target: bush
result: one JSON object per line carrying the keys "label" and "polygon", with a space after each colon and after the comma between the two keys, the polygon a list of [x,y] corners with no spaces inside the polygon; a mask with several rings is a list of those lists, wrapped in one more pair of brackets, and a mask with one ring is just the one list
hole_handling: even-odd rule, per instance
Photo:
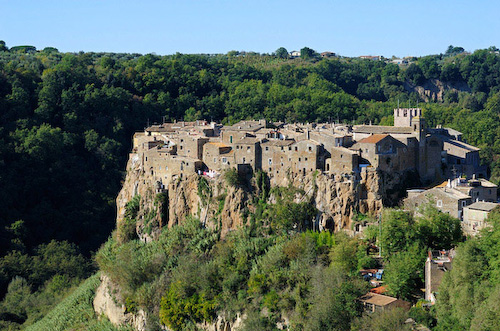
{"label": "bush", "polygon": [[229,169],[224,172],[224,177],[228,185],[235,187],[240,185],[242,182],[237,170],[233,168]]}

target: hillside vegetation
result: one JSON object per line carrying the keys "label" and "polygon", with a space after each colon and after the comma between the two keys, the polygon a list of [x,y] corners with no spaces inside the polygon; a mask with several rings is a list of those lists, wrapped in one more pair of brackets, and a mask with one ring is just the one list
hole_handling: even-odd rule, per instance
{"label": "hillside vegetation", "polygon": [[[493,182],[500,180],[500,140],[496,139],[500,132],[500,58],[496,47],[467,54],[456,48],[449,49],[445,54],[414,58],[408,66],[353,58],[320,59],[313,53],[308,59],[287,59],[272,55],[229,53],[225,55],[189,55],[177,54],[168,56],[101,53],[61,53],[51,46],[39,52],[32,46],[9,47],[0,42],[0,203],[0,289],[3,299],[0,318],[12,328],[29,325],[40,319],[63,298],[73,292],[79,282],[92,274],[96,268],[91,262],[93,253],[106,241],[115,225],[115,197],[119,191],[133,132],[144,128],[145,124],[167,120],[187,120],[204,119],[232,123],[240,119],[264,117],[270,120],[290,121],[340,121],[354,123],[392,124],[392,110],[398,103],[416,105],[420,95],[406,91],[406,84],[421,85],[432,79],[467,86],[470,92],[451,90],[445,92],[442,102],[421,104],[429,125],[447,125],[463,132],[468,142],[482,148],[481,158],[490,168]],[[331,263],[323,261],[317,253],[308,264],[323,278]],[[8,295],[32,298],[18,305]],[[251,295],[237,288],[236,297]],[[294,260],[300,254],[285,261],[291,269]],[[210,306],[204,306],[200,314],[210,313]],[[213,263],[210,256],[203,263]]]}

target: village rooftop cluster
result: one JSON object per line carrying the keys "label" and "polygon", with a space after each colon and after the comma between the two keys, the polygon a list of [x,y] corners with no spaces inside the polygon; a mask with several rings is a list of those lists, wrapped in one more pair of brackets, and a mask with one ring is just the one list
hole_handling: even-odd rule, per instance
{"label": "village rooftop cluster", "polygon": [[[465,212],[472,220],[466,220],[467,229],[474,232],[482,227],[481,220],[484,210],[491,210],[497,200],[497,186],[486,180],[486,167],[480,165],[479,149],[464,142],[461,133],[450,128],[428,128],[420,108],[396,108],[394,112],[394,126],[362,125],[350,125],[335,123],[274,123],[263,120],[242,121],[230,126],[202,121],[165,123],[150,126],[134,135],[131,159],[136,169],[141,169],[151,182],[162,188],[175,180],[192,173],[214,177],[229,169],[235,169],[240,173],[247,173],[259,170],[265,171],[273,183],[278,184],[288,176],[304,175],[317,171],[327,174],[358,178],[363,171],[383,171],[389,173],[410,171],[426,185],[437,183],[441,184],[429,189],[409,190],[405,205],[409,209],[414,209],[433,198],[436,207],[464,221]],[[471,206],[475,202],[482,203]]]}
{"label": "village rooftop cluster", "polygon": [[316,170],[332,174],[355,174],[367,168],[391,172],[415,171],[423,183],[429,183],[442,179],[465,177],[486,177],[486,168],[480,166],[479,149],[462,141],[462,134],[450,128],[427,128],[419,108],[394,109],[394,126],[358,125],[354,126],[334,123],[315,123],[299,124],[272,123],[265,120],[242,121],[230,126],[202,121],[165,123],[151,126],[133,136],[133,154],[140,159],[140,167],[157,181],[165,185],[177,177],[191,173],[217,174],[231,168],[250,171],[263,170],[271,177],[278,178],[292,174],[306,174]]}

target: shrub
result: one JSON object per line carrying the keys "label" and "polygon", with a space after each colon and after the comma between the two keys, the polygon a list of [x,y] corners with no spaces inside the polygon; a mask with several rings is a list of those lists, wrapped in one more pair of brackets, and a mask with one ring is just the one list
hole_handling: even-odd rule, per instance
{"label": "shrub", "polygon": [[224,177],[228,185],[235,187],[241,185],[242,181],[239,174],[237,170],[233,168],[229,169],[224,172]]}

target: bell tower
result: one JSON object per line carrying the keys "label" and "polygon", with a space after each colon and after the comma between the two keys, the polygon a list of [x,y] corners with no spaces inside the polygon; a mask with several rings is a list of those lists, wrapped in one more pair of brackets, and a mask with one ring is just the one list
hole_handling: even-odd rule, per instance
{"label": "bell tower", "polygon": [[398,108],[394,109],[394,126],[397,127],[414,127],[415,122],[414,124],[416,118],[421,118],[422,114],[421,108]]}

